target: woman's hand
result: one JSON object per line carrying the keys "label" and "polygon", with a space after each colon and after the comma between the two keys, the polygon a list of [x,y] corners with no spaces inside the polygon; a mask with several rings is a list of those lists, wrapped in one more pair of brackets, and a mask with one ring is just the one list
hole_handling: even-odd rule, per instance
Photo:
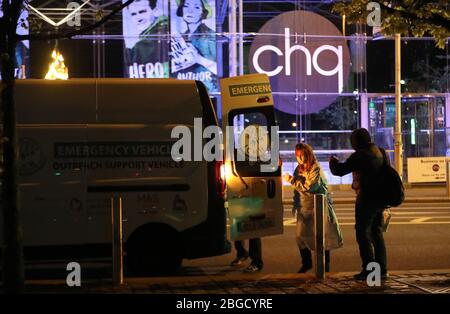
{"label": "woman's hand", "polygon": [[285,173],[283,176],[283,178],[285,181],[290,183],[293,177],[288,173]]}
{"label": "woman's hand", "polygon": [[299,176],[298,177],[298,181],[299,179],[301,183],[304,184],[305,184],[306,180],[305,176],[301,175]]}

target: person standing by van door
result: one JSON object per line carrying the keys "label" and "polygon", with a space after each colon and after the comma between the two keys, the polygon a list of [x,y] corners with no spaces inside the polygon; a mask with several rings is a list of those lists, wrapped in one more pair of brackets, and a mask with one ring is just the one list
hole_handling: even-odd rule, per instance
{"label": "person standing by van door", "polygon": [[296,238],[302,261],[302,265],[297,273],[305,273],[313,267],[311,250],[315,250],[314,223],[314,194],[325,194],[327,202],[328,214],[326,234],[325,268],[326,272],[330,272],[330,250],[343,247],[343,238],[337,218],[335,214],[332,201],[331,196],[328,192],[328,187],[326,178],[310,146],[304,143],[298,143],[295,148],[295,154],[298,165],[295,170],[293,176],[287,173],[284,176],[284,180],[290,183],[294,188],[294,204],[293,213],[297,215]]}
{"label": "person standing by van door", "polygon": [[384,161],[383,153],[371,140],[369,132],[364,127],[353,131],[351,135],[351,145],[355,151],[345,162],[341,162],[334,156],[330,158],[329,162],[330,170],[333,175],[342,176],[353,172],[354,182],[352,185],[357,193],[355,207],[355,220],[356,238],[358,243],[362,265],[362,271],[353,277],[357,280],[366,280],[368,274],[367,265],[372,262],[376,262],[380,265],[381,271],[381,278],[384,279],[388,278],[386,248],[382,230],[383,222],[383,216],[384,206],[377,205],[379,197],[379,193],[377,190],[377,179],[382,168]]}
{"label": "person standing by van door", "polygon": [[237,252],[237,257],[232,261],[231,266],[241,266],[250,256],[251,264],[243,272],[249,273],[253,273],[261,271],[263,267],[262,254],[262,246],[260,238],[254,238],[249,240],[249,251],[246,250],[244,246],[244,241],[240,240],[234,242],[235,248]]}

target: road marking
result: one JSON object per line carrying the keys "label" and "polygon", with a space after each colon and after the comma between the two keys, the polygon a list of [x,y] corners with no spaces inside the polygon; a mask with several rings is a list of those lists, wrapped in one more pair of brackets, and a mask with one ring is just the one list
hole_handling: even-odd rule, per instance
{"label": "road marking", "polygon": [[397,216],[397,217],[393,215],[393,218],[399,219],[403,219],[407,218],[412,219],[416,219],[427,218],[424,220],[431,219],[450,219],[450,216],[446,215],[442,216],[432,216],[426,217],[408,216]]}
{"label": "road marking", "polygon": [[450,288],[444,288],[435,290],[434,289],[434,293],[448,293],[450,292]]}
{"label": "road marking", "polygon": [[[413,220],[404,222],[400,221],[392,221],[391,219],[390,225],[423,225],[444,224],[450,224],[450,221],[422,221],[418,222]],[[283,225],[288,227],[292,227],[296,226],[296,220],[294,219],[288,219],[290,220],[285,220],[283,221]],[[340,222],[339,225],[342,226],[354,226],[356,222]],[[228,229],[230,226],[228,223],[227,225]]]}
{"label": "road marking", "polygon": [[390,212],[394,215],[410,215],[408,214],[415,215],[420,215],[437,214],[442,214],[446,212],[397,212],[392,211]]}
{"label": "road marking", "polygon": [[[429,221],[435,217],[423,217],[414,219],[407,221],[399,221],[393,217],[393,218],[390,223],[392,225],[411,225],[432,224],[450,224],[450,217],[439,217],[440,219],[445,218],[445,219],[449,219],[449,221]],[[296,219],[290,218],[286,219],[286,217],[283,222],[284,227],[285,226],[295,226],[296,224]],[[352,226],[356,223],[354,221],[350,221],[342,222],[343,219],[338,217],[338,220],[340,220],[339,224],[343,226]],[[405,217],[399,217],[402,218],[407,218]],[[352,218],[350,217],[345,217],[348,218]]]}
{"label": "road marking", "polygon": [[[410,218],[408,219],[421,218],[428,218],[432,219],[441,218],[450,218],[450,215],[442,215],[434,216],[412,215],[399,215],[392,213],[391,213],[393,218],[401,219],[405,219]],[[353,218],[354,218],[354,215],[343,215],[337,214],[338,219],[339,218],[341,217],[346,219]]]}
{"label": "road marking", "polygon": [[[450,215],[429,215],[425,216],[417,215],[400,215],[393,213],[392,214],[392,218],[395,219],[420,219],[425,218],[425,220],[432,219],[450,219]],[[354,215],[345,215],[337,213],[336,215],[338,219],[355,219]],[[290,219],[290,217],[284,217],[284,219]]]}
{"label": "road marking", "polygon": [[[436,224],[450,224],[450,221],[439,222],[431,221],[427,221],[418,223],[410,222],[412,221],[406,222],[400,222],[392,221],[391,220],[390,225],[417,225]],[[341,226],[353,226],[354,224],[355,223],[343,222],[345,223],[340,223]]]}
{"label": "road marking", "polygon": [[[420,223],[402,222],[390,222],[390,225],[436,225],[434,224],[443,225],[450,224],[450,221],[446,222],[426,222]],[[355,225],[354,221],[353,223],[347,222],[342,222],[344,223],[339,223],[340,226],[353,226]],[[293,227],[296,225],[294,224],[284,224],[285,227]]]}
{"label": "road marking", "polygon": [[[406,207],[400,208],[391,208],[391,211],[394,212],[404,213],[406,210],[413,211],[413,213],[431,213],[433,212],[425,211],[423,210],[443,210],[438,212],[439,213],[446,212],[450,212],[450,204],[449,207],[416,207],[412,207],[404,208]],[[353,208],[342,208],[336,207],[334,208],[336,212],[353,212],[356,210]],[[290,212],[293,210],[289,209],[285,209],[284,212]],[[417,210],[422,210],[419,212],[415,211]],[[436,211],[433,213],[437,213]]]}
{"label": "road marking", "polygon": [[410,203],[405,203],[399,206],[400,207],[416,207],[420,205],[421,206],[428,206],[443,207],[448,206],[450,203],[450,202],[412,202]]}
{"label": "road marking", "polygon": [[[435,286],[436,284],[440,285],[439,284],[438,282],[433,282],[432,278],[431,281],[427,278],[423,280],[405,279],[392,279],[397,282],[398,282],[417,288],[421,290],[429,293],[432,294],[449,293],[450,291],[450,287],[443,287],[445,288]],[[435,281],[440,281],[448,279],[444,277],[440,277],[443,278]],[[432,285],[431,287],[429,286]]]}
{"label": "road marking", "polygon": [[410,221],[412,223],[422,223],[426,221],[432,219],[429,217],[424,217],[420,218],[417,218]]}
{"label": "road marking", "polygon": [[[443,216],[425,217],[403,216],[397,217],[393,216],[390,225],[407,225],[440,224],[450,224],[450,216]],[[337,216],[340,226],[355,226],[354,216],[349,216],[347,217]],[[283,226],[296,226],[296,218],[289,218],[283,217]],[[437,219],[446,219],[443,221],[434,221]],[[408,221],[400,221],[405,219],[408,219]],[[227,224],[227,228],[231,225]]]}
{"label": "road marking", "polygon": [[[398,212],[411,211],[417,212],[418,210],[420,211],[437,210],[450,212],[450,204],[449,207],[405,207],[401,207],[391,208],[391,211],[395,212],[400,211]],[[335,207],[334,209],[337,211],[353,211],[356,209],[352,208],[343,208]]]}

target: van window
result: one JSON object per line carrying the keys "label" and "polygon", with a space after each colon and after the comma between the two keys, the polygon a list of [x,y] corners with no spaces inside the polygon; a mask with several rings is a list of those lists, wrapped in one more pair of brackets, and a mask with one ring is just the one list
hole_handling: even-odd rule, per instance
{"label": "van window", "polygon": [[[229,114],[229,125],[233,127],[234,139],[234,159],[237,171],[241,176],[246,177],[275,176],[279,175],[280,169],[272,173],[261,172],[261,164],[270,164],[270,160],[266,161],[261,160],[267,160],[271,153],[271,142],[270,127],[275,125],[274,113],[272,108],[266,106],[264,107],[257,107],[232,110]],[[241,149],[241,153],[245,156],[245,161],[238,161],[238,149]],[[257,160],[252,160],[250,156],[254,157]]]}

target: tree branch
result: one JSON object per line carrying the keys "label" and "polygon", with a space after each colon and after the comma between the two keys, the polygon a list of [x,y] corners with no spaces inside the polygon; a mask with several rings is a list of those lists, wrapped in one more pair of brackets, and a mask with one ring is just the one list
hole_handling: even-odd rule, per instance
{"label": "tree branch", "polygon": [[382,8],[386,11],[391,14],[395,14],[395,13],[399,14],[404,18],[415,21],[420,21],[420,22],[432,24],[436,26],[441,26],[445,28],[446,30],[450,32],[450,20],[447,19],[439,15],[437,15],[433,13],[431,18],[421,18],[416,15],[417,14],[412,14],[405,10],[404,11],[400,10],[397,10],[388,6],[382,1],[378,1],[378,2]]}
{"label": "tree branch", "polygon": [[9,10],[9,4],[10,6],[9,0],[2,0],[1,8],[3,12],[3,15],[4,17],[8,15],[7,14]]}
{"label": "tree branch", "polygon": [[65,39],[70,39],[75,36],[83,34],[93,30],[102,25],[111,19],[114,15],[122,10],[136,0],[129,0],[127,1],[111,11],[110,13],[97,22],[85,27],[75,31],[68,32],[64,34],[40,34],[18,35],[16,37],[16,41],[31,40],[45,40],[62,39],[67,38]]}

